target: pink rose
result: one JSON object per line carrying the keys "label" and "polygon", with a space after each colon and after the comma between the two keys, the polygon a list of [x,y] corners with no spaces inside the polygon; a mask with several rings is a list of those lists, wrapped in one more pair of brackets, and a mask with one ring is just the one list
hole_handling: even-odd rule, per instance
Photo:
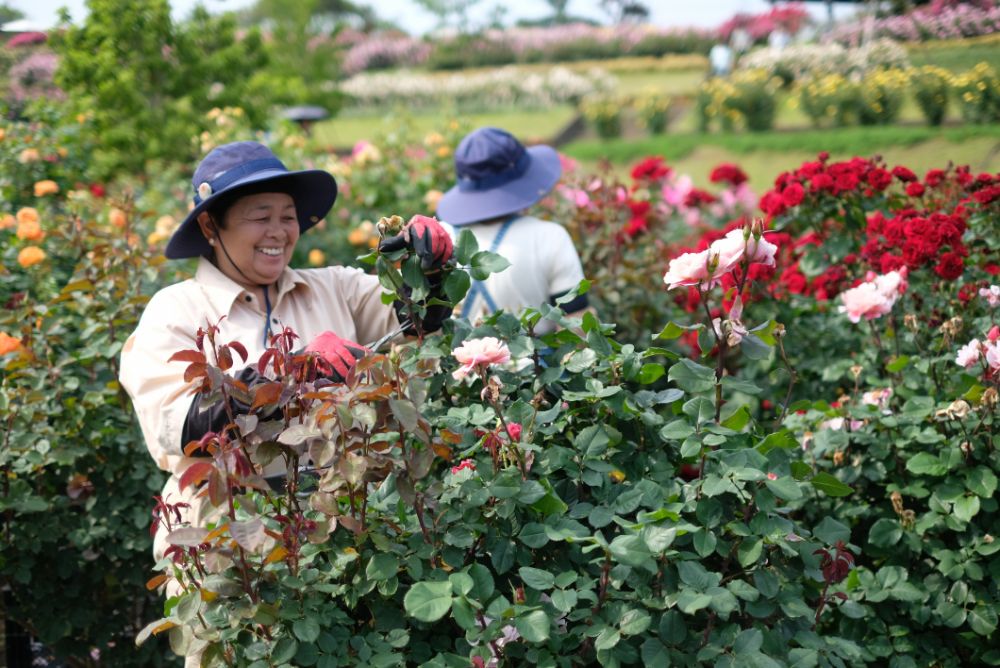
{"label": "pink rose", "polygon": [[840,294],[840,298],[843,304],[839,307],[839,311],[847,314],[850,321],[857,324],[863,318],[870,320],[888,313],[891,309],[895,299],[887,299],[877,288],[876,284],[872,282],[865,282]]}
{"label": "pink rose", "polygon": [[457,474],[464,469],[468,469],[472,471],[476,471],[476,467],[474,461],[470,459],[463,459],[459,465],[451,467],[451,474]]}
{"label": "pink rose", "polygon": [[960,348],[956,357],[956,364],[965,368],[969,369],[977,364],[981,353],[981,345],[978,339],[974,339]]}
{"label": "pink rose", "polygon": [[908,286],[906,279],[907,271],[907,267],[903,267],[899,270],[891,271],[883,275],[875,276],[873,280],[879,292],[885,297],[895,303],[896,298],[905,292]]}
{"label": "pink rose", "polygon": [[981,288],[978,294],[986,299],[990,306],[993,307],[1000,305],[1000,286],[996,285],[992,285],[988,288]]}
{"label": "pink rose", "polygon": [[710,258],[708,250],[697,253],[685,253],[670,261],[667,271],[663,279],[669,290],[682,286],[694,286],[706,281],[709,277],[709,270],[708,266]]}
{"label": "pink rose", "polygon": [[490,365],[504,364],[510,360],[510,352],[506,344],[494,337],[483,337],[483,338],[467,340],[458,348],[453,351],[454,358],[462,365],[452,373],[455,380],[461,380],[473,371],[484,372]]}
{"label": "pink rose", "polygon": [[892,394],[892,388],[884,388],[882,389],[873,390],[863,394],[862,399],[863,404],[875,406],[881,409],[885,409]]}
{"label": "pink rose", "polygon": [[985,350],[984,357],[989,367],[992,372],[1000,371],[1000,344],[992,343],[984,346]]}

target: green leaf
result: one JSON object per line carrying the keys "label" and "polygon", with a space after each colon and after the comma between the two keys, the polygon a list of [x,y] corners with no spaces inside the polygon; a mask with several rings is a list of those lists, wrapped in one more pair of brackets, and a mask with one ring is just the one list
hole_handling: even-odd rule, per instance
{"label": "green leaf", "polygon": [[741,406],[728,417],[722,420],[721,425],[729,429],[739,432],[749,423],[751,416],[747,406]]}
{"label": "green leaf", "polygon": [[922,452],[909,459],[906,464],[906,468],[911,472],[918,475],[922,475],[941,476],[947,473],[948,468],[939,457],[926,452]]}
{"label": "green leaf", "polygon": [[980,511],[980,497],[971,495],[969,496],[964,496],[955,501],[953,508],[953,513],[956,518],[964,522],[968,522]]}
{"label": "green leaf", "polygon": [[314,619],[310,617],[296,620],[293,624],[293,633],[297,639],[305,643],[312,643],[316,641],[320,635],[321,629],[319,623]]}
{"label": "green leaf", "polygon": [[456,259],[459,264],[466,265],[470,263],[473,257],[478,251],[478,243],[474,234],[468,229],[463,229],[459,234],[454,249]]}
{"label": "green leaf", "polygon": [[595,640],[594,647],[596,651],[604,651],[609,650],[617,645],[621,639],[621,633],[613,627],[606,627],[597,637]]}
{"label": "green leaf", "polygon": [[506,269],[510,266],[510,262],[505,258],[495,253],[488,251],[480,251],[475,253],[468,264],[469,272],[473,279],[482,281],[487,279],[493,273],[497,273]]}
{"label": "green leaf", "polygon": [[519,539],[528,547],[533,548],[538,548],[544,546],[549,540],[544,525],[537,523],[528,523],[522,529],[519,535]]}
{"label": "green leaf", "polygon": [[815,475],[810,482],[817,490],[822,492],[829,496],[838,497],[846,496],[853,493],[853,489],[839,480],[829,473],[822,472]]}
{"label": "green leaf", "polygon": [[994,494],[997,488],[997,477],[992,470],[984,466],[980,466],[966,472],[966,488],[981,497],[986,498],[991,498]]}
{"label": "green leaf", "polygon": [[763,542],[759,537],[758,539],[741,543],[738,550],[738,556],[740,564],[745,568],[750,566],[757,562],[762,552]]}
{"label": "green leaf", "polygon": [[693,544],[696,551],[701,557],[706,557],[713,553],[717,543],[717,539],[714,533],[703,528],[693,534]]}
{"label": "green leaf", "polygon": [[371,580],[386,580],[396,575],[399,569],[399,558],[392,554],[380,553],[374,555],[366,567],[366,577]]}
{"label": "green leaf", "polygon": [[563,612],[569,612],[576,604],[578,600],[578,596],[576,590],[571,590],[555,589],[551,595],[551,600],[554,607]]}
{"label": "green leaf", "polygon": [[645,666],[661,668],[668,668],[671,664],[670,654],[667,647],[658,638],[649,638],[643,644],[641,648],[641,654],[642,662]]}
{"label": "green leaf", "polygon": [[665,372],[665,367],[661,364],[651,363],[647,363],[642,365],[640,370],[638,379],[641,384],[649,384],[653,383],[663,376]]}
{"label": "green leaf", "polygon": [[416,301],[420,301],[426,298],[428,294],[427,282],[422,269],[420,259],[416,254],[412,254],[402,265],[402,274],[405,284],[412,289],[411,298]]}
{"label": "green leaf", "polygon": [[902,355],[894,359],[886,365],[886,369],[891,373],[896,373],[903,370],[909,363],[910,359],[908,356]]}
{"label": "green leaf", "polygon": [[449,581],[422,581],[414,584],[404,596],[404,608],[408,615],[420,621],[429,622],[437,621],[450,611],[452,603],[452,587]]}
{"label": "green leaf", "polygon": [[[814,536],[827,545],[833,545],[838,541],[849,542],[850,538],[850,529],[842,523],[828,516],[826,516],[813,530]],[[757,588],[761,588],[759,584]]]}
{"label": "green leaf", "polygon": [[285,637],[278,640],[273,649],[271,655],[271,662],[278,665],[289,662],[296,654],[298,647],[298,642],[292,638]]}
{"label": "green leaf", "polygon": [[759,453],[766,455],[771,450],[777,448],[790,449],[799,447],[799,443],[793,434],[786,429],[782,429],[774,433],[770,434],[761,441],[756,447]]}
{"label": "green leaf", "polygon": [[982,603],[980,603],[968,613],[968,621],[973,631],[978,634],[984,636],[989,636],[996,630],[998,623],[998,616],[996,612],[988,606]]}
{"label": "green leaf", "polygon": [[887,518],[881,518],[873,524],[870,530],[868,540],[874,545],[878,547],[890,547],[898,542],[903,535],[903,531],[898,520]]}
{"label": "green leaf", "polygon": [[659,434],[662,439],[666,441],[678,440],[682,440],[695,433],[694,427],[689,424],[687,420],[683,419],[678,419],[667,424],[661,429]]}
{"label": "green leaf", "polygon": [[524,639],[529,642],[538,643],[544,642],[549,639],[550,625],[550,621],[548,616],[544,611],[536,610],[515,619],[515,627]]}
{"label": "green leaf", "polygon": [[471,285],[471,278],[467,272],[460,270],[454,270],[449,273],[444,282],[444,292],[450,302],[457,303],[465,297]]}
{"label": "green leaf", "polygon": [[772,348],[756,336],[748,334],[741,340],[739,345],[742,352],[746,357],[752,360],[764,360],[769,358],[771,354]]}
{"label": "green leaf", "polygon": [[550,589],[554,586],[555,576],[551,573],[544,570],[531,567],[523,567],[519,569],[518,573],[524,583],[535,590],[544,591]]}
{"label": "green leaf", "polygon": [[455,596],[466,596],[473,588],[475,584],[474,580],[469,574],[462,572],[457,572],[449,574],[449,581],[452,591]]}
{"label": "green leaf", "polygon": [[619,628],[622,635],[629,636],[637,635],[645,632],[651,626],[651,618],[649,614],[644,611],[632,609],[626,612],[622,615],[619,624]]}
{"label": "green leaf", "polygon": [[791,501],[800,499],[803,495],[801,486],[795,479],[788,476],[782,476],[774,480],[766,479],[764,482],[767,488],[776,496],[784,500]]}
{"label": "green leaf", "polygon": [[670,367],[668,374],[668,380],[673,381],[679,387],[688,392],[706,392],[713,389],[716,381],[714,370],[684,358]]}
{"label": "green leaf", "polygon": [[681,337],[685,332],[699,329],[704,326],[700,324],[688,326],[678,325],[670,321],[660,332],[653,337],[655,339],[672,340]]}

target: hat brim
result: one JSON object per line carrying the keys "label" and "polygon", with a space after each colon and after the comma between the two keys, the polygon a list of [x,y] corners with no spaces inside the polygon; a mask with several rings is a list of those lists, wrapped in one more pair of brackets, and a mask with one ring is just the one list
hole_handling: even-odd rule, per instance
{"label": "hat brim", "polygon": [[227,188],[211,195],[191,210],[171,237],[165,250],[166,257],[170,259],[184,259],[208,254],[212,249],[197,223],[197,218],[225,193],[228,197],[249,185],[273,184],[275,192],[287,193],[294,199],[301,233],[315,225],[328,214],[336,199],[338,190],[334,177],[328,172],[321,170],[286,171],[273,169],[256,172],[231,184]]}
{"label": "hat brim", "polygon": [[497,218],[518,212],[535,204],[548,194],[558,181],[563,171],[558,152],[549,146],[540,145],[526,148],[531,160],[527,169],[520,177],[493,188],[482,190],[462,190],[457,184],[448,190],[438,202],[437,217],[453,226],[460,226]]}

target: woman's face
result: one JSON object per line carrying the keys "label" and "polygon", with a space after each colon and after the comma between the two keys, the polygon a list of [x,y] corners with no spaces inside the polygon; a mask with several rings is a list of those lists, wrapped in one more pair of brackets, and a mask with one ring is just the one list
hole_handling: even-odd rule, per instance
{"label": "woman's face", "polygon": [[218,239],[214,245],[218,267],[228,276],[245,287],[253,289],[260,285],[270,285],[276,281],[290,261],[300,233],[300,229],[293,198],[285,193],[260,193],[239,198],[226,212],[224,228],[216,231]]}

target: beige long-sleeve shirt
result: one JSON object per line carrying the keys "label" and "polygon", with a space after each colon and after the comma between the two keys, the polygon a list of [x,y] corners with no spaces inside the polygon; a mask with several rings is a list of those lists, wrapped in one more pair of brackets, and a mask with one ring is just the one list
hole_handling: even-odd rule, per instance
{"label": "beige long-sleeve shirt", "polygon": [[[250,293],[226,276],[208,260],[201,258],[194,278],[166,287],[155,294],[147,305],[136,329],[124,345],[121,356],[120,382],[131,397],[148,450],[160,468],[171,473],[176,480],[193,460],[182,455],[181,431],[193,397],[190,385],[182,378],[188,363],[182,361],[168,362],[177,351],[196,348],[195,337],[199,327],[219,324],[219,342],[240,341],[248,351],[247,365],[254,365],[265,350],[264,341],[266,310],[259,293]],[[328,330],[347,340],[366,344],[388,333],[399,325],[394,310],[380,301],[381,288],[376,277],[345,266],[298,270],[286,268],[277,285],[277,294],[271,305],[271,329],[278,332],[287,325],[300,337],[296,344],[304,346],[320,333]]]}

